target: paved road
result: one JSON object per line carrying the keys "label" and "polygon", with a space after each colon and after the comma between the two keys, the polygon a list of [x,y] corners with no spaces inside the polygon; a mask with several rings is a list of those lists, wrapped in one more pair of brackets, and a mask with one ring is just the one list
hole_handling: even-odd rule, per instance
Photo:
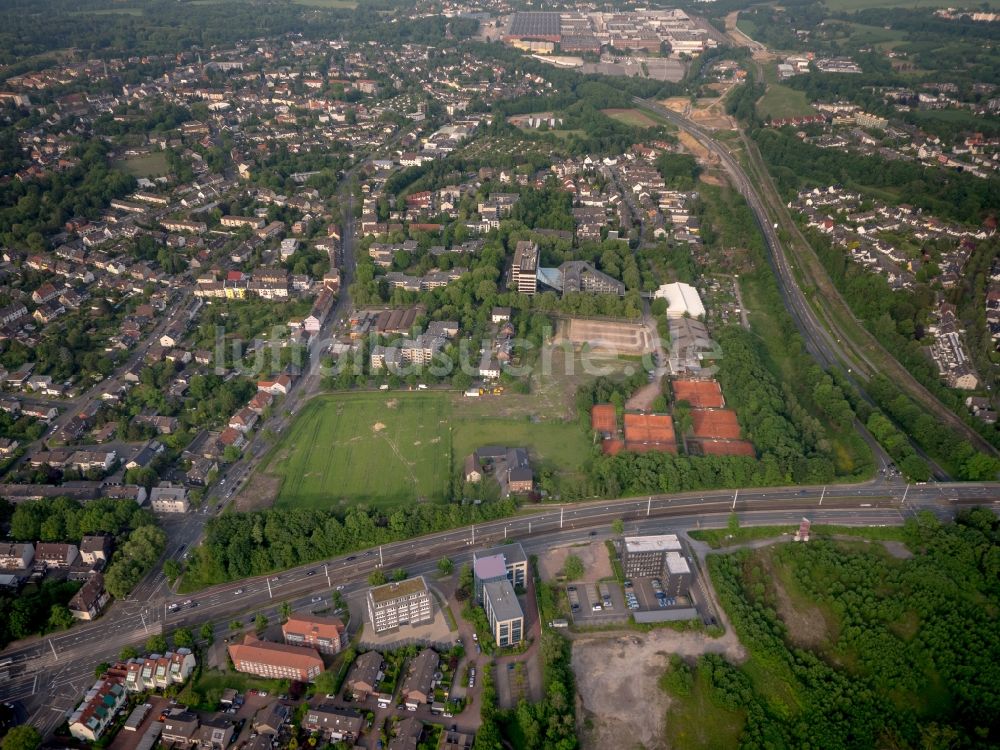
{"label": "paved road", "polygon": [[692,493],[590,502],[557,508],[549,506],[532,513],[394,543],[286,571],[279,574],[215,586],[190,596],[166,596],[143,602],[117,602],[112,615],[44,639],[14,645],[1,655],[14,660],[12,679],[0,687],[0,700],[23,699],[32,713],[31,721],[47,732],[57,727],[92,679],[95,665],[115,658],[124,645],[141,643],[151,634],[211,622],[220,638],[232,617],[246,621],[261,610],[274,618],[279,602],[290,601],[295,609],[313,607],[311,599],[341,584],[347,597],[363,592],[367,576],[377,567],[404,567],[412,573],[431,572],[440,556],[450,556],[458,565],[470,558],[472,550],[517,537],[530,549],[544,549],[558,541],[585,538],[592,529],[607,529],[615,518],[623,519],[629,532],[654,531],[666,524],[674,528],[723,526],[734,507],[746,525],[796,522],[805,514],[815,521],[865,525],[899,524],[907,514],[926,508],[948,518],[961,503],[1000,505],[1000,484],[929,484],[917,487],[875,481],[864,485]]}

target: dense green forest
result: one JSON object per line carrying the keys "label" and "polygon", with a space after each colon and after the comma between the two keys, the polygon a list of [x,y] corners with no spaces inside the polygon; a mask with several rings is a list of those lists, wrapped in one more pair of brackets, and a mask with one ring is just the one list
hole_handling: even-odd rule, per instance
{"label": "dense green forest", "polygon": [[953,748],[995,748],[1000,741],[1000,520],[988,509],[962,511],[954,523],[943,523],[927,513],[908,520],[904,530],[906,554],[890,554],[879,544],[822,540],[709,557],[709,567],[722,603],[750,657],[740,668],[717,656],[705,656],[693,667],[676,660],[661,685],[682,703],[697,682],[711,687],[703,722],[741,726],[739,748]]}

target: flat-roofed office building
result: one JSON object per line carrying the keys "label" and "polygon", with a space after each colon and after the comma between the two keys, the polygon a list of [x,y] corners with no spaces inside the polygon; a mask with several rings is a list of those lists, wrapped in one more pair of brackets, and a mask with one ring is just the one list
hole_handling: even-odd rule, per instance
{"label": "flat-roofed office building", "polygon": [[505,578],[499,581],[492,581],[483,585],[483,607],[492,631],[496,644],[501,647],[515,646],[524,638],[524,615],[510,581]]}
{"label": "flat-roofed office building", "polygon": [[367,605],[370,623],[376,633],[392,630],[404,624],[416,625],[433,620],[433,607],[430,593],[423,577],[419,577],[370,588],[367,595]]}

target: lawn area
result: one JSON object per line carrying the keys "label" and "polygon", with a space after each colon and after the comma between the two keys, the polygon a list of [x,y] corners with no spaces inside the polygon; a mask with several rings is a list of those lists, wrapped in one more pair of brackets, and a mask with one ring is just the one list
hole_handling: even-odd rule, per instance
{"label": "lawn area", "polygon": [[668,746],[688,750],[724,750],[728,748],[737,748],[746,718],[744,711],[731,711],[712,700],[712,688],[709,675],[704,669],[696,669],[693,680],[687,691],[670,691],[670,707],[667,712],[666,737]]}
{"label": "lawn area", "polygon": [[582,461],[589,453],[591,447],[583,429],[575,422],[546,422],[532,423],[527,420],[499,419],[487,419],[465,420],[459,417],[453,420],[453,449],[454,471],[459,471],[465,457],[479,447],[494,444],[512,447],[526,447],[532,460],[537,479],[538,469],[550,469],[567,478],[579,478],[582,474]]}
{"label": "lawn area", "polygon": [[449,395],[443,394],[408,393],[404,394],[363,393],[318,397],[307,404],[268,457],[262,468],[264,473],[280,480],[276,503],[280,507],[330,507],[347,501],[391,505],[419,499],[441,501],[446,498],[450,482],[451,448]]}
{"label": "lawn area", "polygon": [[206,710],[215,710],[225,688],[234,688],[242,693],[252,688],[267,691],[276,695],[288,691],[289,681],[269,680],[235,672],[224,672],[216,669],[204,670],[199,669],[177,697],[181,703]]}
{"label": "lawn area", "polygon": [[564,478],[579,479],[582,475],[582,460],[592,449],[584,431],[576,421],[551,420],[534,422],[505,407],[521,397],[457,398],[453,392],[391,392],[337,394],[317,397],[304,406],[265,459],[255,477],[257,486],[272,485],[277,507],[342,508],[358,502],[388,507],[418,500],[438,502],[449,498],[452,480],[460,470],[465,457],[478,447],[492,444],[528,448],[536,472],[547,469]]}
{"label": "lawn area", "polygon": [[770,84],[766,92],[756,104],[758,113],[761,117],[769,116],[773,119],[785,118],[815,114],[815,110],[810,106],[804,93],[779,84]]}
{"label": "lawn area", "polygon": [[615,120],[631,126],[642,128],[654,127],[659,124],[653,117],[643,111],[636,109],[603,109],[602,113]]}
{"label": "lawn area", "polygon": [[162,152],[155,152],[142,156],[133,157],[120,161],[114,162],[114,166],[136,177],[155,177],[167,175],[169,170],[166,154]]}

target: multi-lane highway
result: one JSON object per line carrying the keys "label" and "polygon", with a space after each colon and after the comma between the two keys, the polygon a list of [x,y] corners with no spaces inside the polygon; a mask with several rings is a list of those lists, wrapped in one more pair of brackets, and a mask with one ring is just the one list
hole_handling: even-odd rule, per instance
{"label": "multi-lane highway", "polygon": [[220,638],[232,617],[246,619],[261,611],[274,615],[280,602],[290,601],[295,609],[313,606],[312,599],[342,585],[346,596],[362,590],[368,575],[378,567],[407,569],[412,573],[431,570],[438,559],[446,555],[461,564],[472,550],[516,538],[532,549],[543,549],[559,540],[585,538],[592,529],[608,530],[613,519],[622,519],[630,532],[660,529],[666,524],[675,529],[724,525],[727,515],[735,509],[745,524],[795,523],[804,514],[816,522],[873,525],[900,523],[907,515],[925,507],[947,518],[957,506],[969,503],[1000,504],[1000,484],[931,484],[916,486],[879,482],[853,486],[718,491],[598,501],[540,510],[484,524],[442,532],[353,553],[276,574],[212,587],[190,596],[165,596],[146,601],[120,602],[112,615],[51,637],[20,644],[2,653],[13,660],[12,680],[0,687],[0,700],[23,699],[32,711],[32,722],[46,730],[55,729],[92,679],[95,664],[115,659],[122,646],[141,643],[151,634],[170,631],[180,626],[196,627],[210,621]]}

